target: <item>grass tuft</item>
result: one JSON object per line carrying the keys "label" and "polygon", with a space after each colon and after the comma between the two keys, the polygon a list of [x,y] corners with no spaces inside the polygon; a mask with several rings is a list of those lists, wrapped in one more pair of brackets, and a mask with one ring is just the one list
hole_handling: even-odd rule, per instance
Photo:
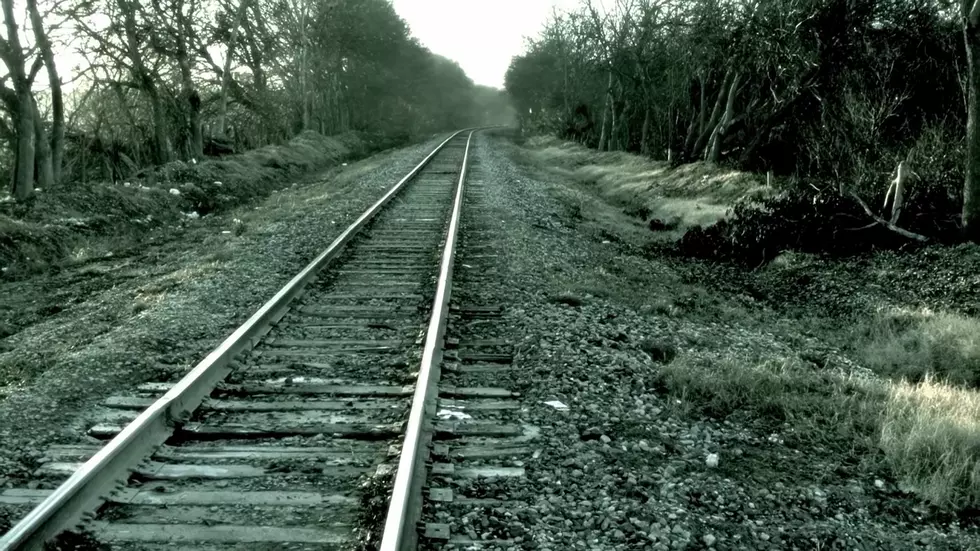
{"label": "grass tuft", "polygon": [[864,364],[883,376],[917,382],[931,378],[956,384],[980,387],[980,320],[948,312],[935,312],[928,310],[895,309],[879,312],[867,321],[857,337],[856,348]]}
{"label": "grass tuft", "polygon": [[680,400],[685,407],[694,409],[705,415],[722,419],[735,414],[744,414],[771,422],[777,427],[789,423],[800,440],[826,442],[842,439],[872,447],[886,394],[880,383],[840,373],[834,370],[817,369],[798,358],[786,358],[747,365],[723,358],[715,361],[682,356],[660,369],[659,380],[671,396]]}
{"label": "grass tuft", "polygon": [[905,486],[936,506],[951,509],[975,508],[980,505],[980,393],[927,379],[919,384],[899,383],[891,388],[883,418],[881,436],[881,446],[895,474]]}
{"label": "grass tuft", "polygon": [[556,304],[563,304],[572,307],[578,307],[584,304],[584,299],[578,295],[567,292],[563,292],[553,297],[552,302]]}

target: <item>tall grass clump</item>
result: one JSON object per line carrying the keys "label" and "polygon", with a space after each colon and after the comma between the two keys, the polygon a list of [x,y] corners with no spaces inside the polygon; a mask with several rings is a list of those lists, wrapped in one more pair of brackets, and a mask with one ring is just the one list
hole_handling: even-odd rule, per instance
{"label": "tall grass clump", "polygon": [[860,358],[865,365],[883,376],[897,380],[906,379],[913,383],[922,381],[928,378],[971,387],[980,387],[980,320],[950,312],[936,312],[926,309],[921,310],[895,309],[878,312],[867,321],[857,335],[857,349]]}
{"label": "tall grass clump", "polygon": [[896,476],[907,488],[935,506],[956,510],[980,507],[980,393],[928,379],[917,384],[901,383],[892,386],[883,415],[880,446],[885,453],[886,459]]}

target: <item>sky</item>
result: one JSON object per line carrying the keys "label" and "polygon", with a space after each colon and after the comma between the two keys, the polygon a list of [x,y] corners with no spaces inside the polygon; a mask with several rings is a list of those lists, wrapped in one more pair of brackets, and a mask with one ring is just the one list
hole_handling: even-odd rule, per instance
{"label": "sky", "polygon": [[555,6],[561,11],[572,10],[580,4],[580,0],[391,0],[394,8],[410,27],[414,36],[433,52],[456,61],[475,83],[503,89],[504,77],[512,57],[524,52],[524,37],[537,37]]}

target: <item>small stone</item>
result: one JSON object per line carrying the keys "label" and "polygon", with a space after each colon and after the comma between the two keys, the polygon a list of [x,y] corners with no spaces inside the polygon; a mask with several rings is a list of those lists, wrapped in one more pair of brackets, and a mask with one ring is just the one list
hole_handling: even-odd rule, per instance
{"label": "small stone", "polygon": [[711,547],[715,544],[716,540],[716,537],[710,534],[707,534],[702,537],[702,539],[704,543],[707,547]]}
{"label": "small stone", "polygon": [[611,438],[608,436],[604,434],[603,433],[600,437],[600,441],[607,444],[611,442]]}
{"label": "small stone", "polygon": [[719,462],[719,455],[715,453],[707,455],[705,462],[706,466],[710,468],[714,468],[718,466]]}
{"label": "small stone", "polygon": [[882,489],[885,487],[885,483],[883,480],[879,479],[875,479],[874,484],[877,489]]}

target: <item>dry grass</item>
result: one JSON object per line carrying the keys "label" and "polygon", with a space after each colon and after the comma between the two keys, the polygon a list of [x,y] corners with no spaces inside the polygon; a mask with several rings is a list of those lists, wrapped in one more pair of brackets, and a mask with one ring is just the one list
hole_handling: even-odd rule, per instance
{"label": "dry grass", "polygon": [[721,419],[733,415],[746,415],[791,429],[792,437],[804,444],[826,444],[859,452],[872,461],[880,449],[888,466],[905,491],[913,492],[934,506],[948,511],[980,507],[980,392],[928,379],[916,384],[850,376],[839,372],[817,369],[793,358],[749,364],[730,361],[710,362],[683,357],[660,369],[660,380],[670,395],[680,401],[679,407]]}
{"label": "dry grass", "polygon": [[863,363],[881,375],[895,379],[906,379],[912,382],[919,382],[929,378],[972,387],[980,387],[980,320],[953,313],[924,310],[895,309],[876,313],[864,326],[857,336],[855,346]]}
{"label": "dry grass", "polygon": [[906,487],[937,506],[952,509],[980,506],[980,393],[929,380],[916,384],[901,383],[892,386],[882,422],[881,445],[895,474]]}
{"label": "dry grass", "polygon": [[702,162],[689,164],[673,169],[665,163],[651,160],[639,155],[620,152],[598,152],[573,143],[559,141],[553,138],[533,138],[527,141],[530,160],[596,192],[599,196],[622,207],[630,209],[646,208],[652,217],[677,225],[675,230],[665,233],[666,237],[676,238],[689,228],[697,225],[706,226],[726,217],[730,206],[739,199],[765,196],[769,193],[761,177]]}

